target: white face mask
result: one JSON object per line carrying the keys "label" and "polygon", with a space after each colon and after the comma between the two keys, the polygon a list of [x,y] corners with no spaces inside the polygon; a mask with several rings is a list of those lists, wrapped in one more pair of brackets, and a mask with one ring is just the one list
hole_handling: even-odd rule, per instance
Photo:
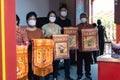
{"label": "white face mask", "polygon": [[81,22],[83,23],[87,22],[87,18],[81,18]]}
{"label": "white face mask", "polygon": [[28,23],[30,26],[35,26],[36,24],[36,20],[29,20]]}
{"label": "white face mask", "polygon": [[55,22],[56,18],[57,17],[49,17],[49,21],[51,22]]}
{"label": "white face mask", "polygon": [[66,17],[67,15],[67,11],[61,11],[61,16]]}

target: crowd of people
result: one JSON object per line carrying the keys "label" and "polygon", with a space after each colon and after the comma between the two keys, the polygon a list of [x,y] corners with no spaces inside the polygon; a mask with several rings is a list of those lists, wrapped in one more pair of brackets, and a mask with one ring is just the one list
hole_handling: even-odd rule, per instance
{"label": "crowd of people", "polygon": [[[25,44],[29,46],[28,49],[28,68],[29,66],[28,75],[28,79],[31,80],[38,80],[41,78],[38,76],[33,74],[32,65],[32,45],[31,40],[32,38],[39,39],[45,38],[50,39],[52,39],[52,35],[57,34],[64,34],[63,28],[66,27],[70,27],[74,25],[71,25],[71,20],[67,18],[68,10],[66,5],[61,5],[59,9],[59,15],[58,17],[54,11],[51,11],[49,12],[47,17],[48,23],[40,27],[42,28],[37,28],[36,26],[37,16],[35,12],[29,12],[26,16],[26,22],[28,26],[26,27],[28,28],[24,28],[19,25],[20,21],[19,17],[16,14],[16,40],[18,45]],[[97,62],[96,58],[99,54],[99,52],[101,56],[103,54],[104,46],[104,28],[101,24],[101,20],[97,20],[98,26],[96,24],[92,24],[94,25],[88,23],[88,19],[87,14],[83,12],[83,13],[80,14],[80,17],[81,23],[75,26],[78,27],[78,41],[79,49],[77,49],[77,64],[76,62],[77,68],[77,76],[78,74],[77,80],[80,80],[82,78],[83,74],[83,67],[86,67],[85,68],[85,76],[90,80],[92,80],[91,74],[91,70],[92,54],[93,52],[95,64]],[[91,51],[85,52],[81,51],[81,44],[82,46],[81,39],[81,29],[89,29],[92,28],[96,28],[98,29],[99,39],[99,51]],[[61,59],[64,60],[64,66],[65,76],[65,80],[74,80],[70,75],[70,69],[71,63],[74,64],[75,62],[75,50],[71,50],[69,51],[70,55],[70,58],[68,59]],[[59,66],[60,60],[54,60],[53,63],[53,71],[52,76],[53,74],[53,80],[57,80],[58,74],[59,74],[58,69],[59,71]],[[46,77],[45,75],[45,80],[49,80],[49,75],[47,75]],[[85,65],[83,66],[83,60]]]}

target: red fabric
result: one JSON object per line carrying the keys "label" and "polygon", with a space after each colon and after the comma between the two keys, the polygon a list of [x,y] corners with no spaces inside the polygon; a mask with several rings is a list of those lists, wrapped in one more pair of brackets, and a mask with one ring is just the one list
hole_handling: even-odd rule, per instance
{"label": "red fabric", "polygon": [[64,34],[70,35],[69,36],[69,48],[72,49],[78,49],[78,28],[76,27],[64,27]]}
{"label": "red fabric", "polygon": [[84,29],[88,29],[95,28],[90,24],[85,24],[81,23],[76,26],[77,28],[78,26],[78,42],[79,50],[82,51],[82,45],[81,47],[82,43],[82,38],[81,34],[82,36],[82,31],[80,30]]}
{"label": "red fabric", "polygon": [[16,28],[16,40],[17,44],[24,44],[27,40],[28,42],[28,38],[27,33],[25,29],[25,28],[18,26]]}

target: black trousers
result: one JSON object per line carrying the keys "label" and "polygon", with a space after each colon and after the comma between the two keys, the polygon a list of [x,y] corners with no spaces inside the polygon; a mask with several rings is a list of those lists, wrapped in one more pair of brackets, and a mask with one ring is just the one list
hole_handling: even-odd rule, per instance
{"label": "black trousers", "polygon": [[[77,74],[79,75],[83,75],[83,66],[85,67],[85,75],[91,75],[90,70],[91,72],[91,52],[79,52],[79,51],[78,49],[77,58]],[[84,61],[84,64],[86,65],[83,65],[83,61]]]}
{"label": "black trousers", "polygon": [[29,63],[28,68],[28,79],[30,80],[34,80],[34,77],[32,69],[32,63]]}
{"label": "black trousers", "polygon": [[93,61],[96,63],[97,62],[97,58],[99,55],[99,51],[93,51],[92,53],[93,57]]}
{"label": "black trousers", "polygon": [[[70,76],[70,59],[64,59],[64,66],[65,74],[65,78],[69,78]],[[59,68],[59,64],[60,60],[56,60],[54,61],[53,62],[53,78],[57,78]]]}
{"label": "black trousers", "polygon": [[[44,79],[45,80],[49,80],[49,75],[48,75],[43,78],[39,76],[35,75],[34,76],[34,80],[43,80]],[[42,78],[43,79],[41,79],[41,78]]]}
{"label": "black trousers", "polygon": [[103,55],[104,51],[104,43],[105,45],[104,41],[100,41],[99,43],[99,47],[100,55]]}
{"label": "black trousers", "polygon": [[75,51],[77,50],[72,49],[74,50],[70,50],[70,61],[71,65],[75,65],[76,64],[75,57]]}

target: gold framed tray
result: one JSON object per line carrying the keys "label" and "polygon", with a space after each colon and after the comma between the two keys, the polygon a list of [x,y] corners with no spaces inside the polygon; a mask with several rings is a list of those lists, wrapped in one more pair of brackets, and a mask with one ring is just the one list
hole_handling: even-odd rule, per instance
{"label": "gold framed tray", "polygon": [[53,35],[54,45],[54,59],[59,59],[64,58],[62,59],[67,58],[69,58],[69,51],[68,42],[68,38],[69,36],[68,35],[64,35],[64,33],[62,36],[62,34],[60,35]]}
{"label": "gold framed tray", "polygon": [[98,30],[96,29],[83,29],[81,30],[82,34],[82,51],[91,51],[98,50],[99,49],[98,42]]}
{"label": "gold framed tray", "polygon": [[78,28],[76,27],[64,27],[64,34],[68,34],[69,36],[69,48],[72,49],[78,49]]}

